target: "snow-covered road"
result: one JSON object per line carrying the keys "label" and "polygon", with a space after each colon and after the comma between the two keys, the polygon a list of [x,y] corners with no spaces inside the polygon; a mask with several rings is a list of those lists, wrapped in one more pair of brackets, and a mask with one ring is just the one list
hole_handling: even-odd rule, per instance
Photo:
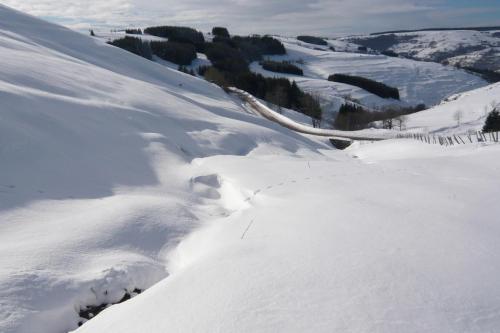
{"label": "snow-covered road", "polygon": [[345,131],[315,128],[298,123],[293,120],[274,111],[263,104],[250,94],[242,90],[232,87],[229,89],[247,103],[259,114],[265,118],[275,122],[289,129],[302,133],[317,136],[343,138],[354,140],[369,141],[379,141],[394,138],[396,135],[390,131],[376,130]]}

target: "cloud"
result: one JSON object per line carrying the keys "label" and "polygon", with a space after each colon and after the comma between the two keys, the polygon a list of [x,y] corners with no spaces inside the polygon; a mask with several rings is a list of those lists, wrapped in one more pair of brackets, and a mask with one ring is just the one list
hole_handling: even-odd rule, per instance
{"label": "cloud", "polygon": [[[443,15],[437,14],[449,0],[277,0],[105,0],[90,0],[86,1],[64,0],[3,0],[5,4],[29,13],[56,21],[73,28],[104,27],[145,26],[157,24],[187,25],[208,31],[214,25],[226,26],[234,33],[270,33],[287,34],[312,33],[326,35],[349,32],[366,32],[390,29],[420,27],[427,25],[442,25]],[[447,20],[452,22],[454,18],[448,14]]]}

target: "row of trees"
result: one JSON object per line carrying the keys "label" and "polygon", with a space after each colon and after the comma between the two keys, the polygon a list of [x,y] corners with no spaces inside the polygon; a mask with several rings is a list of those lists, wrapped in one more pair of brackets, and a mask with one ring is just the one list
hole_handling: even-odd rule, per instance
{"label": "row of trees", "polygon": [[325,46],[329,45],[328,44],[324,39],[318,37],[303,35],[297,37],[298,40],[311,44]]}
{"label": "row of trees", "polygon": [[330,81],[348,84],[351,85],[356,86],[374,94],[383,98],[392,98],[398,100],[400,99],[399,89],[391,87],[383,83],[379,82],[366,78],[358,76],[354,76],[343,74],[334,74],[329,76],[328,80]]}
{"label": "row of trees", "polygon": [[[293,109],[308,115],[318,124],[321,119],[321,110],[319,99],[300,90],[295,82],[291,82],[287,79],[267,78],[261,75],[252,73],[249,69],[249,62],[262,59],[264,55],[286,55],[286,49],[280,41],[270,36],[251,36],[247,37],[235,36],[231,37],[226,28],[216,27],[211,31],[214,36],[213,41],[208,43],[204,41],[203,35],[194,29],[184,27],[158,26],[144,29],[144,33],[161,37],[168,38],[168,41],[154,41],[150,42],[129,36],[109,43],[152,60],[153,54],[163,59],[180,65],[179,70],[192,75],[194,72],[186,67],[197,57],[197,52],[203,51],[211,62],[212,66],[199,68],[198,73],[206,79],[223,87],[234,86],[246,91],[257,97],[282,107]],[[301,75],[303,70],[290,63],[265,61],[262,65],[273,70]]]}
{"label": "row of trees", "polygon": [[260,62],[260,65],[266,70],[274,72],[291,74],[303,76],[303,72],[300,68],[288,61],[278,62],[269,60],[265,60]]}
{"label": "row of trees", "polygon": [[424,110],[427,106],[420,104],[414,107],[389,107],[382,110],[371,111],[359,105],[352,103],[344,103],[340,108],[334,121],[334,126],[336,129],[350,131],[355,130],[359,130],[367,128],[374,122],[381,121],[383,128],[391,129],[398,126],[400,130],[404,124],[406,115]]}
{"label": "row of trees", "polygon": [[130,34],[141,35],[143,34],[143,31],[140,29],[126,29],[125,32],[126,34]]}
{"label": "row of trees", "polygon": [[152,61],[152,56],[153,54],[151,48],[150,43],[139,38],[135,37],[126,36],[126,37],[108,42],[108,44],[118,47],[140,56],[145,58]]}
{"label": "row of trees", "polygon": [[167,38],[169,41],[183,43],[192,44],[196,47],[197,51],[202,52],[204,48],[205,39],[202,33],[192,28],[187,27],[171,26],[158,26],[154,27],[149,27],[144,30],[144,33],[159,37]]}
{"label": "row of trees", "polygon": [[310,94],[301,91],[295,82],[291,82],[287,79],[281,78],[267,78],[259,74],[256,74],[249,71],[235,72],[227,72],[214,67],[203,68],[204,75],[207,80],[215,83],[223,87],[233,86],[246,91],[258,98],[265,100],[278,106],[295,110],[309,116],[317,121],[321,120],[322,112],[318,98]]}
{"label": "row of trees", "polygon": [[190,65],[197,57],[196,49],[193,44],[176,42],[170,41],[153,41],[150,43],[152,52],[159,57],[164,60],[172,62],[179,65]]}
{"label": "row of trees", "polygon": [[183,43],[168,41],[146,41],[136,37],[125,36],[126,37],[108,42],[111,45],[119,47],[149,60],[152,60],[153,54],[167,61],[183,66],[190,65],[193,60],[196,59],[197,55],[194,45],[187,43]]}

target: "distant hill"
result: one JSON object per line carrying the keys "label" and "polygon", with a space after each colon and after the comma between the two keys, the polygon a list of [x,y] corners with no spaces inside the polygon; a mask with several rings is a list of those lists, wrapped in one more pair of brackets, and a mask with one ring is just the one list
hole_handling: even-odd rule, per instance
{"label": "distant hill", "polygon": [[455,31],[459,30],[476,31],[491,31],[500,30],[500,26],[492,26],[488,27],[470,27],[448,28],[430,28],[411,30],[400,30],[388,31],[371,33],[370,35],[380,35],[394,33],[407,33],[416,32],[437,31]]}

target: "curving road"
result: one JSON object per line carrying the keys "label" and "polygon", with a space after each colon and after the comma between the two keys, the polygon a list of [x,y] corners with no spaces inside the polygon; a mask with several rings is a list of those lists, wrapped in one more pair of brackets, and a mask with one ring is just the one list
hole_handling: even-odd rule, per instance
{"label": "curving road", "polygon": [[229,90],[246,102],[259,114],[265,118],[297,132],[312,135],[336,138],[343,138],[352,140],[367,141],[380,141],[395,138],[394,134],[387,131],[377,130],[376,134],[372,130],[354,131],[345,131],[315,128],[298,123],[272,110],[263,104],[250,94],[245,91],[230,86]]}

